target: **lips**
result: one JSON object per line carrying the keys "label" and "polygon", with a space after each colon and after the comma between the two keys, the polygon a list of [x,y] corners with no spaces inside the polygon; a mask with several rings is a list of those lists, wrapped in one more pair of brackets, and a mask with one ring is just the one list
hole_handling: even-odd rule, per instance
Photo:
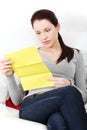
{"label": "lips", "polygon": [[44,40],[43,44],[47,44],[51,41],[49,40],[45,41]]}

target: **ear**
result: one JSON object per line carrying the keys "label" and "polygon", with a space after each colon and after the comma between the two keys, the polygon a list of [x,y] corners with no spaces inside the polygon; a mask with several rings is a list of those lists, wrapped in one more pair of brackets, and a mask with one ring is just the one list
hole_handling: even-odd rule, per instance
{"label": "ear", "polygon": [[58,23],[56,27],[56,28],[59,33],[60,29],[60,24]]}

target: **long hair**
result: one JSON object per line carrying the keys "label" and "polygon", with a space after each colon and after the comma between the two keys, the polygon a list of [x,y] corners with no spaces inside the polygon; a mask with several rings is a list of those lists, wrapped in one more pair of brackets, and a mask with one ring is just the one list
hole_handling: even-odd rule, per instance
{"label": "long hair", "polygon": [[[53,14],[55,13],[47,9],[42,9],[37,11],[32,15],[31,20],[31,24],[33,28],[33,25],[35,21],[35,20],[39,20],[46,19],[50,22],[56,27],[58,24],[58,20],[55,14]],[[72,59],[74,55],[74,49],[66,45],[65,44],[59,32],[58,33],[58,38],[60,45],[62,49],[62,53],[58,59],[57,58],[57,63],[61,61],[66,58],[67,58],[67,60],[69,63]]]}

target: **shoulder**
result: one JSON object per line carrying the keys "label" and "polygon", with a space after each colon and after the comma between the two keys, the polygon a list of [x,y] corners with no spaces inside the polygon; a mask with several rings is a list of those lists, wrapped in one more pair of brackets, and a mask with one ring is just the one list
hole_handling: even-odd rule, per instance
{"label": "shoulder", "polygon": [[74,57],[76,58],[83,57],[83,55],[81,51],[82,50],[74,49]]}
{"label": "shoulder", "polygon": [[75,61],[79,62],[83,62],[83,55],[81,51],[81,50],[74,49],[74,57]]}

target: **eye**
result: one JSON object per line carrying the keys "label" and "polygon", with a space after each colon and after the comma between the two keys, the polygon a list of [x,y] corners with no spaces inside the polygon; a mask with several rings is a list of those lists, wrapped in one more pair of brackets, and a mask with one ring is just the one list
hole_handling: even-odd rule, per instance
{"label": "eye", "polygon": [[38,35],[40,35],[40,32],[34,32]]}
{"label": "eye", "polygon": [[48,32],[52,29],[48,28],[50,29],[45,29],[46,32]]}

